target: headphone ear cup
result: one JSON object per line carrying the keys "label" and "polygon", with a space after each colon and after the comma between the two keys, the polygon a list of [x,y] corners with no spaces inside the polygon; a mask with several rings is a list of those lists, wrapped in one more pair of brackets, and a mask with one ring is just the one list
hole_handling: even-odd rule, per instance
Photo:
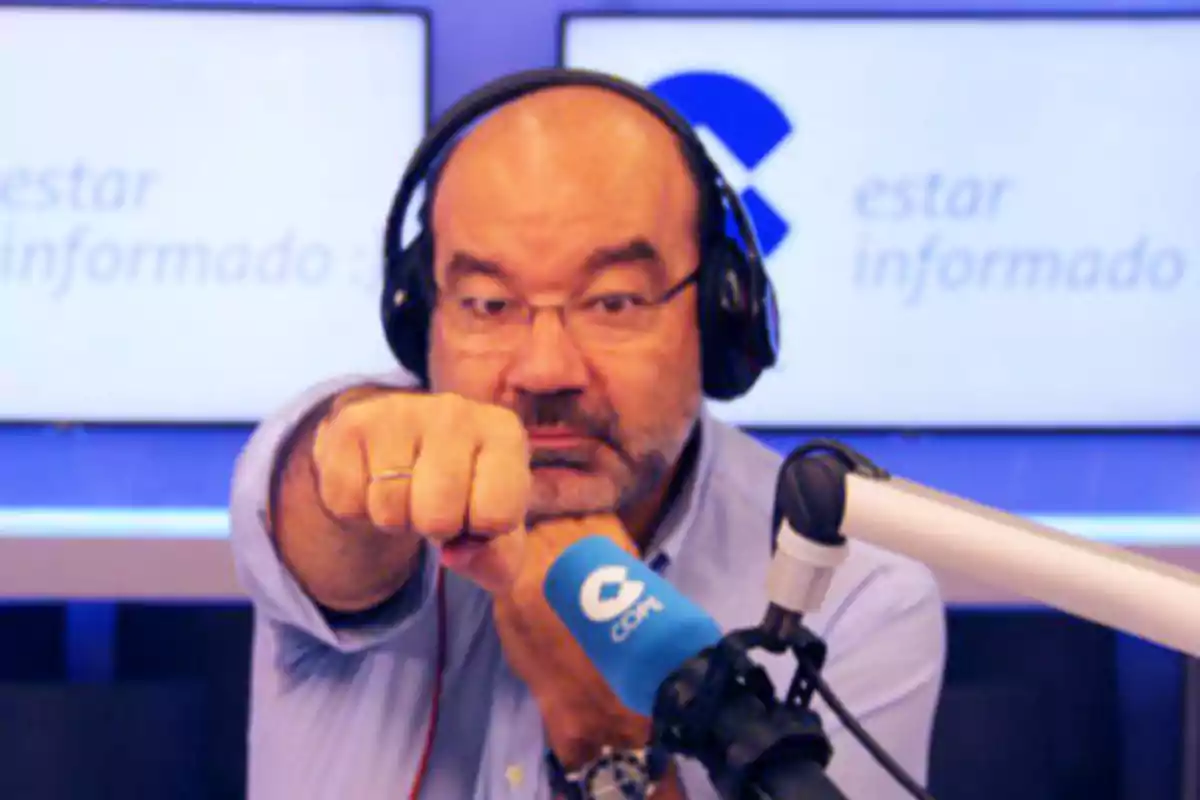
{"label": "headphone ear cup", "polygon": [[421,283],[421,276],[429,273],[432,250],[428,235],[422,232],[410,245],[388,262],[385,268],[385,279],[382,300],[382,320],[386,340],[392,353],[406,370],[420,381],[423,387],[428,387],[428,342],[431,311],[427,298],[427,291]]}
{"label": "headphone ear cup", "polygon": [[755,291],[754,268],[736,243],[727,236],[723,236],[709,249],[700,273],[699,285],[703,386],[705,395],[714,400],[731,400],[743,395],[751,389],[763,370],[775,362],[774,350],[764,344],[771,340],[772,334],[763,313],[766,309]]}

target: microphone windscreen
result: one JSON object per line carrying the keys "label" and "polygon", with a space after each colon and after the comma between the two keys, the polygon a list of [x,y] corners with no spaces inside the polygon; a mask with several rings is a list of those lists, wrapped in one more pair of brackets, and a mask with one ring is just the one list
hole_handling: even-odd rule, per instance
{"label": "microphone windscreen", "polygon": [[625,707],[650,717],[657,691],[667,677],[689,659],[721,640],[722,632],[711,617],[651,569],[604,536],[590,536],[568,547],[551,565],[542,588],[549,605]]}

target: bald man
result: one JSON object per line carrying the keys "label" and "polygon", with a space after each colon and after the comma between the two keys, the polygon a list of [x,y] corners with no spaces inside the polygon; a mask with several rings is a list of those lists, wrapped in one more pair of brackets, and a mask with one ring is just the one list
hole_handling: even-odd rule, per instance
{"label": "bald man", "polygon": [[[714,419],[703,405],[695,280],[699,257],[700,193],[673,132],[639,104],[603,88],[561,87],[522,96],[489,115],[456,144],[431,192],[435,303],[430,325],[428,388],[404,374],[338,380],[317,388],[261,424],[239,460],[231,500],[235,559],[256,609],[249,790],[250,800],[357,800],[590,797],[577,776],[627,764],[658,800],[717,798],[702,768],[692,762],[667,763],[661,774],[645,762],[650,721],[622,708],[549,611],[537,588],[554,556],[584,535],[599,532],[646,560],[728,629],[756,625],[764,609],[774,483],[781,458],[738,430]],[[871,733],[918,781],[924,781],[944,658],[944,610],[929,572],[895,555],[855,543],[821,612],[807,622],[829,645],[826,680]],[[852,800],[888,800],[905,794],[827,712],[822,716],[836,752],[828,772]],[[780,692],[792,677],[789,659],[766,663]]]}

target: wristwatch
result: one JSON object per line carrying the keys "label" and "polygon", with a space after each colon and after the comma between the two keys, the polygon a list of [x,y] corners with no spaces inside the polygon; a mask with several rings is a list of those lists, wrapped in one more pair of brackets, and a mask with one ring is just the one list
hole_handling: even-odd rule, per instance
{"label": "wristwatch", "polygon": [[546,760],[550,773],[552,790],[564,800],[647,800],[666,771],[668,754],[655,746],[621,751],[606,746],[597,758],[577,769],[567,772],[552,751],[547,751]]}

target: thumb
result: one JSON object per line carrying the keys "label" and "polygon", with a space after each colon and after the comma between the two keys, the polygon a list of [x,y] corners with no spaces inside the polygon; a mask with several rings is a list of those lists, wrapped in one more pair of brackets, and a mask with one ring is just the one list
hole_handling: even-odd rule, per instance
{"label": "thumb", "polygon": [[455,570],[492,595],[508,593],[520,574],[526,557],[527,531],[523,525],[506,534],[496,537],[485,547],[473,553],[467,561],[456,565]]}

